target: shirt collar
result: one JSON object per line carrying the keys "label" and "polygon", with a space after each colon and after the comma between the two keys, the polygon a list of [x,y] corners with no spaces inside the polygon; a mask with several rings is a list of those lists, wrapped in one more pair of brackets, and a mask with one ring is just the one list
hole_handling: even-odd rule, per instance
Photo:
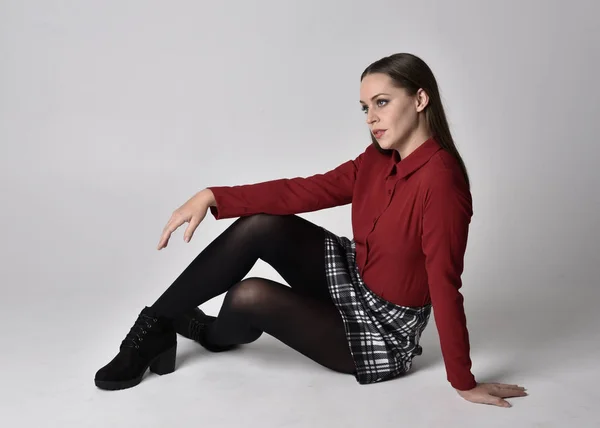
{"label": "shirt collar", "polygon": [[426,164],[435,153],[442,149],[435,137],[431,137],[418,147],[402,160],[397,150],[394,149],[390,157],[388,175],[391,175],[395,169],[396,171],[396,178],[400,179],[405,177],[414,172]]}

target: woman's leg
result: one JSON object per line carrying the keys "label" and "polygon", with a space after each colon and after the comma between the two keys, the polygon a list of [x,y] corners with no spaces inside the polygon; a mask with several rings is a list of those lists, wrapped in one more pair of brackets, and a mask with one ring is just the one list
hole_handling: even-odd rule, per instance
{"label": "woman's leg", "polygon": [[[250,343],[266,332],[320,364],[338,371],[350,373],[355,369],[346,338],[342,319],[328,292],[325,268],[324,232],[322,228],[298,216],[276,216],[262,214],[238,219],[200,253],[152,307],[159,313],[173,317],[199,305],[227,291],[218,319],[207,328],[206,341],[217,346]],[[242,280],[259,258],[271,265],[282,277],[290,287],[266,279],[254,278]]]}
{"label": "woman's leg", "polygon": [[[171,373],[175,368],[176,337],[171,320],[236,286],[229,294],[216,322],[208,329],[207,339],[220,343],[247,343],[266,331],[304,354],[326,366],[349,373],[353,370],[351,355],[343,333],[343,321],[330,299],[326,283],[323,229],[297,216],[274,216],[261,214],[238,219],[203,250],[151,307],[144,309],[121,344],[119,353],[96,373],[95,381],[97,386],[104,389],[121,389],[138,385],[148,367],[157,374]],[[264,280],[241,281],[259,258],[270,264],[293,289]]]}
{"label": "woman's leg", "polygon": [[296,292],[325,301],[330,301],[325,275],[324,232],[322,228],[298,216],[280,216],[260,214],[239,218],[200,253],[151,307],[158,313],[173,318],[227,291],[245,277],[259,258],[272,266]]}
{"label": "woman's leg", "polygon": [[[248,343],[254,341],[264,332],[268,333],[319,364],[336,371],[346,373],[353,373],[355,369],[345,334],[343,322],[337,309],[332,303],[299,293],[283,284],[263,278],[248,278],[233,286],[227,293],[217,318],[207,329],[206,340],[212,344],[219,346]],[[319,277],[314,279],[319,283]]]}

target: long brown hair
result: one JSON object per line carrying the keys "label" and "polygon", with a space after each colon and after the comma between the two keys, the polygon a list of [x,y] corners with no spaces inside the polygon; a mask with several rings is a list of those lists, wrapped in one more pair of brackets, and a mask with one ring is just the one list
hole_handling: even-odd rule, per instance
{"label": "long brown hair", "polygon": [[[442,148],[453,155],[457,160],[461,168],[468,187],[470,188],[470,181],[465,164],[456,147],[450,131],[442,103],[437,83],[433,73],[429,67],[421,58],[409,53],[397,53],[377,60],[368,66],[361,75],[361,82],[366,75],[377,73],[382,73],[388,75],[397,87],[405,89],[410,96],[415,96],[420,87],[429,95],[429,102],[425,109],[425,117],[430,129]],[[374,136],[370,132],[371,140],[378,151],[390,155],[394,149],[383,149],[378,143]]]}

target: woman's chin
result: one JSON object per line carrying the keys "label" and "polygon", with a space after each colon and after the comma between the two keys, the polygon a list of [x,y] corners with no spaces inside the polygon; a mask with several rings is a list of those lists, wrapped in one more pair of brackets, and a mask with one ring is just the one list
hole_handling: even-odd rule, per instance
{"label": "woman's chin", "polygon": [[384,149],[388,150],[392,148],[392,146],[387,139],[383,138],[376,141],[378,142],[378,143],[381,148]]}

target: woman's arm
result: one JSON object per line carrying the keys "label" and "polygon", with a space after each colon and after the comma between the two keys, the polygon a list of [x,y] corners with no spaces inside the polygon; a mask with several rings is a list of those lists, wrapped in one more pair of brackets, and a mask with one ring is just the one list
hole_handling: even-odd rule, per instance
{"label": "woman's arm", "polygon": [[426,257],[426,267],[429,279],[430,293],[447,373],[447,379],[463,398],[474,403],[487,404],[503,407],[512,407],[505,398],[526,396],[525,388],[518,385],[495,383],[477,383],[471,371],[470,346],[462,295],[459,291],[462,285],[461,277],[470,221],[472,217],[472,198],[458,168],[456,171],[444,170],[436,173],[435,182],[430,185],[424,203],[423,232],[422,240],[423,250]]}
{"label": "woman's arm", "polygon": [[234,186],[212,186],[207,188],[212,194],[211,212],[216,219],[230,218],[262,213],[278,215],[288,215],[314,211],[347,204],[352,201],[354,185],[358,171],[366,151],[353,160],[348,161],[325,173],[306,177],[289,178],[273,180],[259,183]]}
{"label": "woman's arm", "polygon": [[424,202],[422,245],[426,260],[426,267],[432,304],[447,373],[447,378],[453,387],[459,390],[467,390],[475,387],[477,383],[471,371],[471,367],[469,338],[463,304],[463,297],[459,290],[462,285],[461,275],[463,271],[464,258],[467,242],[469,225],[472,215],[472,202],[470,193],[464,182],[456,172],[448,169],[438,170],[428,187]]}

